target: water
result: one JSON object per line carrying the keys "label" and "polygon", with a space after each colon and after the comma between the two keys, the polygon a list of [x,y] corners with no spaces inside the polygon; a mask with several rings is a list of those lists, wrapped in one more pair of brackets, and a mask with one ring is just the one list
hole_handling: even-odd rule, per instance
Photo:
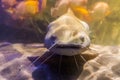
{"label": "water", "polygon": [[[20,42],[24,43],[25,42],[29,43],[36,42],[41,42],[43,43],[44,38],[46,31],[47,25],[51,22],[56,19],[51,16],[50,15],[50,8],[54,6],[54,2],[56,1],[50,0],[48,0],[47,5],[46,11],[44,12],[42,16],[40,15],[42,14],[33,15],[29,18],[27,18],[24,20],[23,21],[18,19],[19,20],[14,20],[12,16],[13,16],[6,12],[4,8],[2,8],[1,4],[1,0],[0,1],[0,32],[1,30],[0,38],[0,42],[3,41],[7,41],[17,43],[15,42]],[[120,10],[119,6],[120,2],[119,0],[115,1],[116,0],[88,0],[88,2],[87,6],[88,10],[92,7],[95,2],[102,1],[107,2],[110,7],[110,14],[102,19],[101,20],[97,20],[89,22],[88,23],[90,27],[91,32],[90,37],[91,35],[91,40],[93,44],[108,45],[120,45],[120,19],[119,14],[120,16]],[[62,59],[62,63],[59,64],[58,62],[61,62],[60,57],[56,56],[52,56],[54,57],[50,60],[46,60],[48,61],[47,67],[48,66],[53,73],[50,74],[55,74],[55,76],[53,76],[54,79],[56,75],[59,76],[64,76],[67,78],[72,77],[76,79],[77,79],[80,74],[82,67],[84,63],[84,59],[80,60],[80,56],[76,56],[72,57],[64,56]],[[45,68],[47,74],[47,70],[49,72],[43,64],[43,68],[41,68],[41,65],[37,70],[33,72],[35,75],[32,76],[36,78],[36,73],[41,73],[41,71],[37,71],[44,68]],[[33,33],[29,27],[31,28],[32,26],[32,29],[36,27],[35,26],[43,30],[44,34],[40,34],[39,31],[38,32],[36,28],[35,31],[36,31],[35,33],[33,29]],[[59,67],[61,68],[61,72],[59,74]],[[16,33],[19,33],[20,35],[19,37]],[[80,67],[80,70],[78,70],[79,68],[77,67]],[[69,71],[69,70],[71,70],[70,74]],[[78,63],[76,61],[77,59]],[[32,19],[31,21],[29,20]],[[41,36],[42,38],[39,37]],[[76,59],[74,58],[77,57]],[[41,74],[40,76],[42,77]],[[69,80],[71,79],[66,79]],[[47,58],[49,58],[48,56]],[[13,40],[14,39],[16,40]],[[41,40],[43,41],[40,41]],[[55,60],[52,60],[53,59]],[[62,75],[59,75],[60,74]]]}
{"label": "water", "polygon": [[[102,22],[100,21],[95,21],[89,24],[92,32],[92,34],[94,37],[94,39],[92,39],[92,43],[104,45],[120,45],[120,9],[119,7],[120,1],[108,0],[99,0],[100,1],[104,1],[108,3],[110,7],[110,15],[109,15],[102,20]],[[89,0],[88,6],[90,6],[94,3],[98,1],[98,0],[97,1],[95,0]]]}

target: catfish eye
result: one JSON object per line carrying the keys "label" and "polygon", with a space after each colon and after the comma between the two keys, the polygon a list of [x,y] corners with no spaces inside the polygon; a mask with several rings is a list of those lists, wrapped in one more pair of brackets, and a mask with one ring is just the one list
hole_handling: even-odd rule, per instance
{"label": "catfish eye", "polygon": [[51,36],[51,39],[54,40],[57,38],[55,36]]}
{"label": "catfish eye", "polygon": [[56,36],[51,36],[51,40],[54,41],[56,40]]}
{"label": "catfish eye", "polygon": [[80,39],[83,43],[85,39],[84,38],[84,37],[80,37]]}

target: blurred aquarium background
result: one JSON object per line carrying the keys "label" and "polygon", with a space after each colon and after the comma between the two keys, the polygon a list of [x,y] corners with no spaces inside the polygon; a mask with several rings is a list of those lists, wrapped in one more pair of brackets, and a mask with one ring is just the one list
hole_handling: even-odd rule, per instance
{"label": "blurred aquarium background", "polygon": [[[52,17],[50,13],[51,9],[51,7],[54,7],[57,0],[47,0],[47,2],[45,10],[41,13],[41,12],[37,14],[31,15],[30,15],[31,17],[26,16],[24,17],[26,18],[22,17],[22,20],[17,18],[18,19],[13,19],[14,14],[11,15],[11,10],[7,10],[8,6],[9,8],[8,4],[7,7],[3,7],[3,5],[2,0],[0,0],[0,36],[3,36],[1,38],[9,37],[8,35],[14,35],[14,36],[17,40],[18,38],[16,34],[17,33],[22,33],[19,37],[19,38],[24,36],[24,38],[28,40],[27,36],[28,37],[33,37],[30,39],[35,39],[34,41],[42,42],[44,41],[44,37],[47,31],[47,25],[51,22],[57,18]],[[90,35],[92,42],[92,43],[96,44],[105,45],[120,45],[120,10],[119,6],[120,2],[119,0],[115,1],[116,0],[88,0],[87,9],[90,10],[92,8],[93,4],[100,1],[104,1],[104,2],[108,3],[110,12],[110,14],[106,16],[102,19],[98,20],[94,20],[88,23],[90,27],[91,32]],[[27,34],[23,34],[23,30],[24,32],[28,31],[33,32],[28,36]],[[4,35],[3,29],[7,29],[5,31],[9,31],[5,34]],[[8,29],[12,29],[10,28],[14,28],[12,32],[11,33]],[[26,0],[18,0],[18,4],[21,1],[28,1]],[[1,41],[3,40],[1,39],[0,39]],[[32,0],[34,1],[36,0]],[[13,31],[13,34],[12,33]]]}
{"label": "blurred aquarium background", "polygon": [[98,1],[102,1],[107,2],[110,7],[110,14],[103,19],[101,23],[101,21],[95,21],[91,23],[89,23],[92,33],[92,38],[93,36],[92,43],[104,45],[120,45],[120,9],[119,7],[120,1],[110,0],[89,0],[88,8],[89,6],[90,8],[92,4]]}

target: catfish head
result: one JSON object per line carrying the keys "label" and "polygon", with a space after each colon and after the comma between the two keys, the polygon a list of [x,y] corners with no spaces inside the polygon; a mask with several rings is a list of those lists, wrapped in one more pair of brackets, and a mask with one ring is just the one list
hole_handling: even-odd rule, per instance
{"label": "catfish head", "polygon": [[67,13],[61,16],[57,19],[49,24],[48,27],[48,31],[45,38],[45,46],[51,51],[60,55],[64,55],[69,56],[80,54],[79,53],[84,51],[89,47],[90,43],[89,32],[89,28],[88,24],[83,21],[79,19],[75,16],[74,16],[73,12],[69,9]]}

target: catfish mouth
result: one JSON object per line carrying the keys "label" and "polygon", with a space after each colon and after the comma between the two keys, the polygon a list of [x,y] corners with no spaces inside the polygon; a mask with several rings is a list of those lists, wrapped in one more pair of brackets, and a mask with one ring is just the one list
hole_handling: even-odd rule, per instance
{"label": "catfish mouth", "polygon": [[74,44],[57,44],[56,43],[55,48],[60,48],[63,49],[61,48],[66,49],[80,49],[82,47],[80,45]]}

